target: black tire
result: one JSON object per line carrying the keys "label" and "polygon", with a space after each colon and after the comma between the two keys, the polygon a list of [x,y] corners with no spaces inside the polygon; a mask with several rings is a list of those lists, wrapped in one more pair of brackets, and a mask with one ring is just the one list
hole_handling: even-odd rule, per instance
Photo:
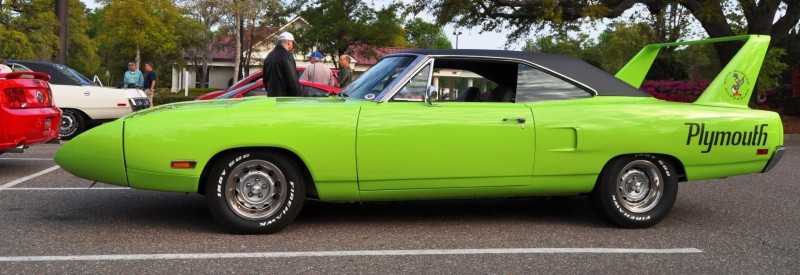
{"label": "black tire", "polygon": [[214,163],[206,184],[206,195],[209,209],[214,218],[230,231],[238,234],[271,233],[279,231],[289,225],[299,213],[305,200],[305,186],[304,181],[296,165],[286,157],[279,154],[259,151],[240,151],[226,154],[222,156]]}
{"label": "black tire", "polygon": [[612,223],[625,228],[645,228],[653,226],[665,218],[672,208],[677,196],[678,184],[676,171],[672,163],[665,158],[649,154],[637,154],[637,155],[621,157],[613,160],[605,168],[589,197],[592,206],[598,214]]}
{"label": "black tire", "polygon": [[73,138],[85,130],[86,124],[83,116],[78,111],[71,109],[62,109],[62,119],[61,124],[59,128],[60,132],[60,138],[65,140]]}

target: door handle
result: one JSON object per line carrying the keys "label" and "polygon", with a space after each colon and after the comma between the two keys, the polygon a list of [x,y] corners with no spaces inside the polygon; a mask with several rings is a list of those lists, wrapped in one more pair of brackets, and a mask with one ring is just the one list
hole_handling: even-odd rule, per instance
{"label": "door handle", "polygon": [[524,117],[518,117],[516,118],[503,118],[502,122],[503,121],[508,121],[515,120],[519,123],[524,123],[526,122],[526,118]]}
{"label": "door handle", "polygon": [[89,91],[85,91],[84,94],[86,96],[90,96],[90,92]]}

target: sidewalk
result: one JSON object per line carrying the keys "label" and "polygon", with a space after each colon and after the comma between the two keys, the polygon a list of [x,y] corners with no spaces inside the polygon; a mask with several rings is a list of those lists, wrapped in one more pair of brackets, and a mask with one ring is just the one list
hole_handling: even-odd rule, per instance
{"label": "sidewalk", "polygon": [[800,134],[785,134],[784,139],[784,146],[789,147],[800,147]]}

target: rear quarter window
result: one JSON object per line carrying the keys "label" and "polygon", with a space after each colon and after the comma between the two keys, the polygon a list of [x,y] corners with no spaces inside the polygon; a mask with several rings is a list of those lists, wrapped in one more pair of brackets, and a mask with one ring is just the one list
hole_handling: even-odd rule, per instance
{"label": "rear quarter window", "polygon": [[573,84],[548,73],[521,63],[518,67],[518,72],[516,94],[516,102],[534,102],[541,101],[564,100],[582,98],[587,98],[592,96],[592,94]]}

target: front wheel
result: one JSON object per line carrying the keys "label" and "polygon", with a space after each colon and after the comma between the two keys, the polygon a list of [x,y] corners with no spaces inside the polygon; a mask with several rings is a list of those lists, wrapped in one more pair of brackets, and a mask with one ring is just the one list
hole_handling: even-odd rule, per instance
{"label": "front wheel", "polygon": [[649,154],[637,154],[637,155],[618,158],[614,160],[605,168],[589,198],[595,211],[602,217],[619,226],[629,228],[645,228],[653,226],[665,218],[673,206],[676,199],[678,190],[677,175],[672,163],[664,158]]}
{"label": "front wheel", "polygon": [[219,158],[213,166],[206,185],[206,193],[209,209],[212,214],[224,227],[233,232],[246,234],[259,233],[274,233],[288,226],[298,214],[304,202],[305,196],[305,189],[304,182],[295,164],[287,158],[279,154],[257,151],[240,151],[226,154]]}
{"label": "front wheel", "polygon": [[84,131],[86,125],[85,121],[83,117],[78,111],[71,109],[62,109],[62,119],[61,124],[59,130],[61,139],[71,139],[79,134]]}

